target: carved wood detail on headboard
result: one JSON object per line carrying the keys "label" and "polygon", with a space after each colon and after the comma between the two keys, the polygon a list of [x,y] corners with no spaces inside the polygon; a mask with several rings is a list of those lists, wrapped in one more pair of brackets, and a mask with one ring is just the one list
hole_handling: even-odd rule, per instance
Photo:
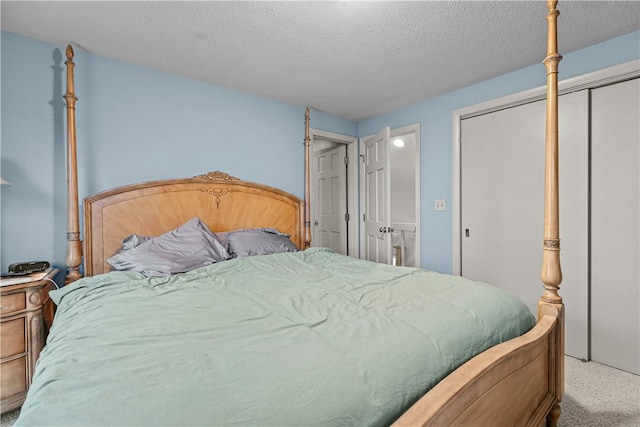
{"label": "carved wood detail on headboard", "polygon": [[[224,182],[237,181],[241,180],[226,173],[219,171],[214,171],[206,174],[198,175],[193,178],[197,179],[209,181],[222,181]],[[220,209],[221,202],[223,197],[230,193],[234,192],[237,190],[232,190],[217,188],[208,188],[204,189],[199,189],[199,191],[205,192],[210,195],[214,197],[216,201],[216,208]]]}
{"label": "carved wood detail on headboard", "polygon": [[213,181],[219,180],[226,181],[241,180],[226,173],[218,171],[214,171],[206,174],[198,175],[193,178],[196,179],[201,179]]}

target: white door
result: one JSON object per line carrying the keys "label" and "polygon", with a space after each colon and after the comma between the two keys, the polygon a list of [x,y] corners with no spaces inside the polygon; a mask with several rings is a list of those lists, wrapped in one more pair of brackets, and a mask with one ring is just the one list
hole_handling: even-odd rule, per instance
{"label": "white door", "polygon": [[314,153],[315,199],[313,203],[315,210],[313,226],[312,246],[318,246],[330,248],[339,253],[347,255],[347,165],[345,160],[347,156],[347,147],[343,144],[336,147],[325,149]]}
{"label": "white door", "polygon": [[[461,274],[472,279],[483,281],[505,289],[528,304],[533,314],[537,313],[537,302],[543,291],[540,275],[542,258],[545,128],[545,100],[461,120]],[[563,276],[560,293],[566,304],[566,353],[579,358],[588,359],[588,112],[588,90],[562,95],[559,102],[560,220],[561,256]]]}
{"label": "white door", "polygon": [[386,127],[375,135],[363,141],[364,153],[364,186],[365,190],[364,199],[364,258],[376,262],[391,264],[390,201],[389,148],[390,128]]}
{"label": "white door", "polygon": [[640,212],[639,208],[640,180],[639,167],[640,145],[640,79],[625,82],[592,90],[592,128],[591,254],[591,358],[596,361],[640,375],[640,266]]}

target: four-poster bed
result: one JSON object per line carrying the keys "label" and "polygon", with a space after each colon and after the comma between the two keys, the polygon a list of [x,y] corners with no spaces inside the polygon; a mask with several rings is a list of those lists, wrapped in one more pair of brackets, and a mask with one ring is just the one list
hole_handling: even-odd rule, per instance
{"label": "four-poster bed", "polygon": [[[143,424],[156,422],[160,412],[162,424],[388,424],[412,426],[556,425],[563,388],[563,304],[558,292],[561,276],[559,258],[557,156],[557,80],[556,1],[549,1],[548,23],[546,169],[542,279],[544,284],[536,324],[524,305],[492,287],[456,277],[356,260],[314,247],[300,252],[277,251],[269,256],[238,258],[163,278],[150,278],[133,271],[110,272],[114,255],[130,244],[132,250],[197,218],[222,239],[230,254],[239,242],[232,239],[233,230],[272,228],[287,236],[298,249],[310,247],[309,171],[309,109],[305,114],[305,201],[278,189],[241,180],[219,172],[183,179],[144,182],[106,191],[84,199],[84,279],[77,281],[82,253],[78,224],[73,68],[73,50],[67,48],[67,74],[69,223],[67,259],[70,285],[52,294],[59,307],[51,334],[17,425],[46,424]],[[127,380],[130,375],[143,383],[138,395],[158,395],[159,401],[130,397]],[[238,320],[240,343],[225,340],[231,329],[208,329],[227,325],[227,316]],[[170,353],[165,343],[185,335],[194,338],[182,344],[185,353]],[[256,336],[251,324],[268,318],[269,337]],[[248,348],[259,355],[255,364],[241,364],[239,355]],[[140,341],[152,341],[154,329],[164,329],[156,347],[140,347]],[[237,270],[250,271],[260,279],[258,286],[250,286]],[[64,382],[82,389],[83,396],[68,396]],[[442,363],[446,366],[427,379],[424,372]],[[469,308],[463,300],[484,300],[484,306]],[[428,287],[446,296],[434,304]],[[410,324],[408,329],[386,329],[389,323]],[[197,300],[165,299],[195,293]],[[300,280],[289,284],[280,269]],[[446,312],[452,312],[462,304],[461,312],[443,320]],[[106,407],[107,414],[93,412],[92,405]],[[225,418],[205,411],[212,408],[225,413]],[[480,310],[472,315],[474,322],[464,317],[468,310]],[[432,330],[438,320],[445,322],[444,329]],[[382,353],[390,353],[390,362],[377,359]],[[217,354],[229,351],[231,359],[219,359]],[[473,324],[484,322],[487,336]],[[293,394],[282,394],[285,386],[293,386]],[[321,297],[306,300],[322,287]],[[151,311],[163,311],[163,317],[152,317]],[[123,306],[129,312],[122,326]],[[202,370],[212,360],[213,371]],[[185,327],[178,318],[190,317]],[[215,304],[206,303],[210,291]],[[322,353],[328,346],[338,353]],[[344,360],[344,364],[330,364],[331,360]],[[481,347],[466,347],[476,340]],[[387,377],[374,376],[387,369]],[[322,329],[334,322],[336,329]],[[254,309],[247,317],[234,318]],[[126,351],[109,358],[117,349]],[[422,318],[423,311],[435,316]],[[256,416],[252,410],[264,406]],[[202,286],[203,276],[211,282]],[[382,317],[367,318],[373,312]],[[104,383],[116,383],[104,390]]]}

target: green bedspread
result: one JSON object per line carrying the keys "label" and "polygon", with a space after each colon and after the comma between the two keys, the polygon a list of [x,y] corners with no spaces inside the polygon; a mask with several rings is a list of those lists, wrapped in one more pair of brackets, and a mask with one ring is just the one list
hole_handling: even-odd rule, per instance
{"label": "green bedspread", "polygon": [[431,387],[475,354],[529,330],[536,321],[525,305],[501,290],[485,284],[418,269],[388,266],[343,256],[326,249],[314,248],[304,251],[230,260],[171,277],[149,279],[135,272],[113,272],[83,279],[50,294],[58,306],[54,324],[39,360],[34,379],[16,426],[87,425],[187,425],[298,426],[321,425],[369,426],[390,424]]}

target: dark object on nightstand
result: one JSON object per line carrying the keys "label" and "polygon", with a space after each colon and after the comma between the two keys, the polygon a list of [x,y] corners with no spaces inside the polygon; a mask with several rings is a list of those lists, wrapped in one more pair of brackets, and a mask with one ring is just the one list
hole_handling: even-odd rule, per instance
{"label": "dark object on nightstand", "polygon": [[26,396],[31,380],[37,359],[43,347],[54,316],[54,304],[49,298],[49,291],[55,287],[53,279],[59,270],[54,268],[50,270],[46,276],[39,280],[5,286],[1,286],[0,305],[0,345],[0,408],[3,413],[21,406]]}
{"label": "dark object on nightstand", "polygon": [[46,261],[30,261],[24,262],[14,263],[8,266],[8,275],[17,275],[30,274],[47,270],[50,266],[50,263]]}

